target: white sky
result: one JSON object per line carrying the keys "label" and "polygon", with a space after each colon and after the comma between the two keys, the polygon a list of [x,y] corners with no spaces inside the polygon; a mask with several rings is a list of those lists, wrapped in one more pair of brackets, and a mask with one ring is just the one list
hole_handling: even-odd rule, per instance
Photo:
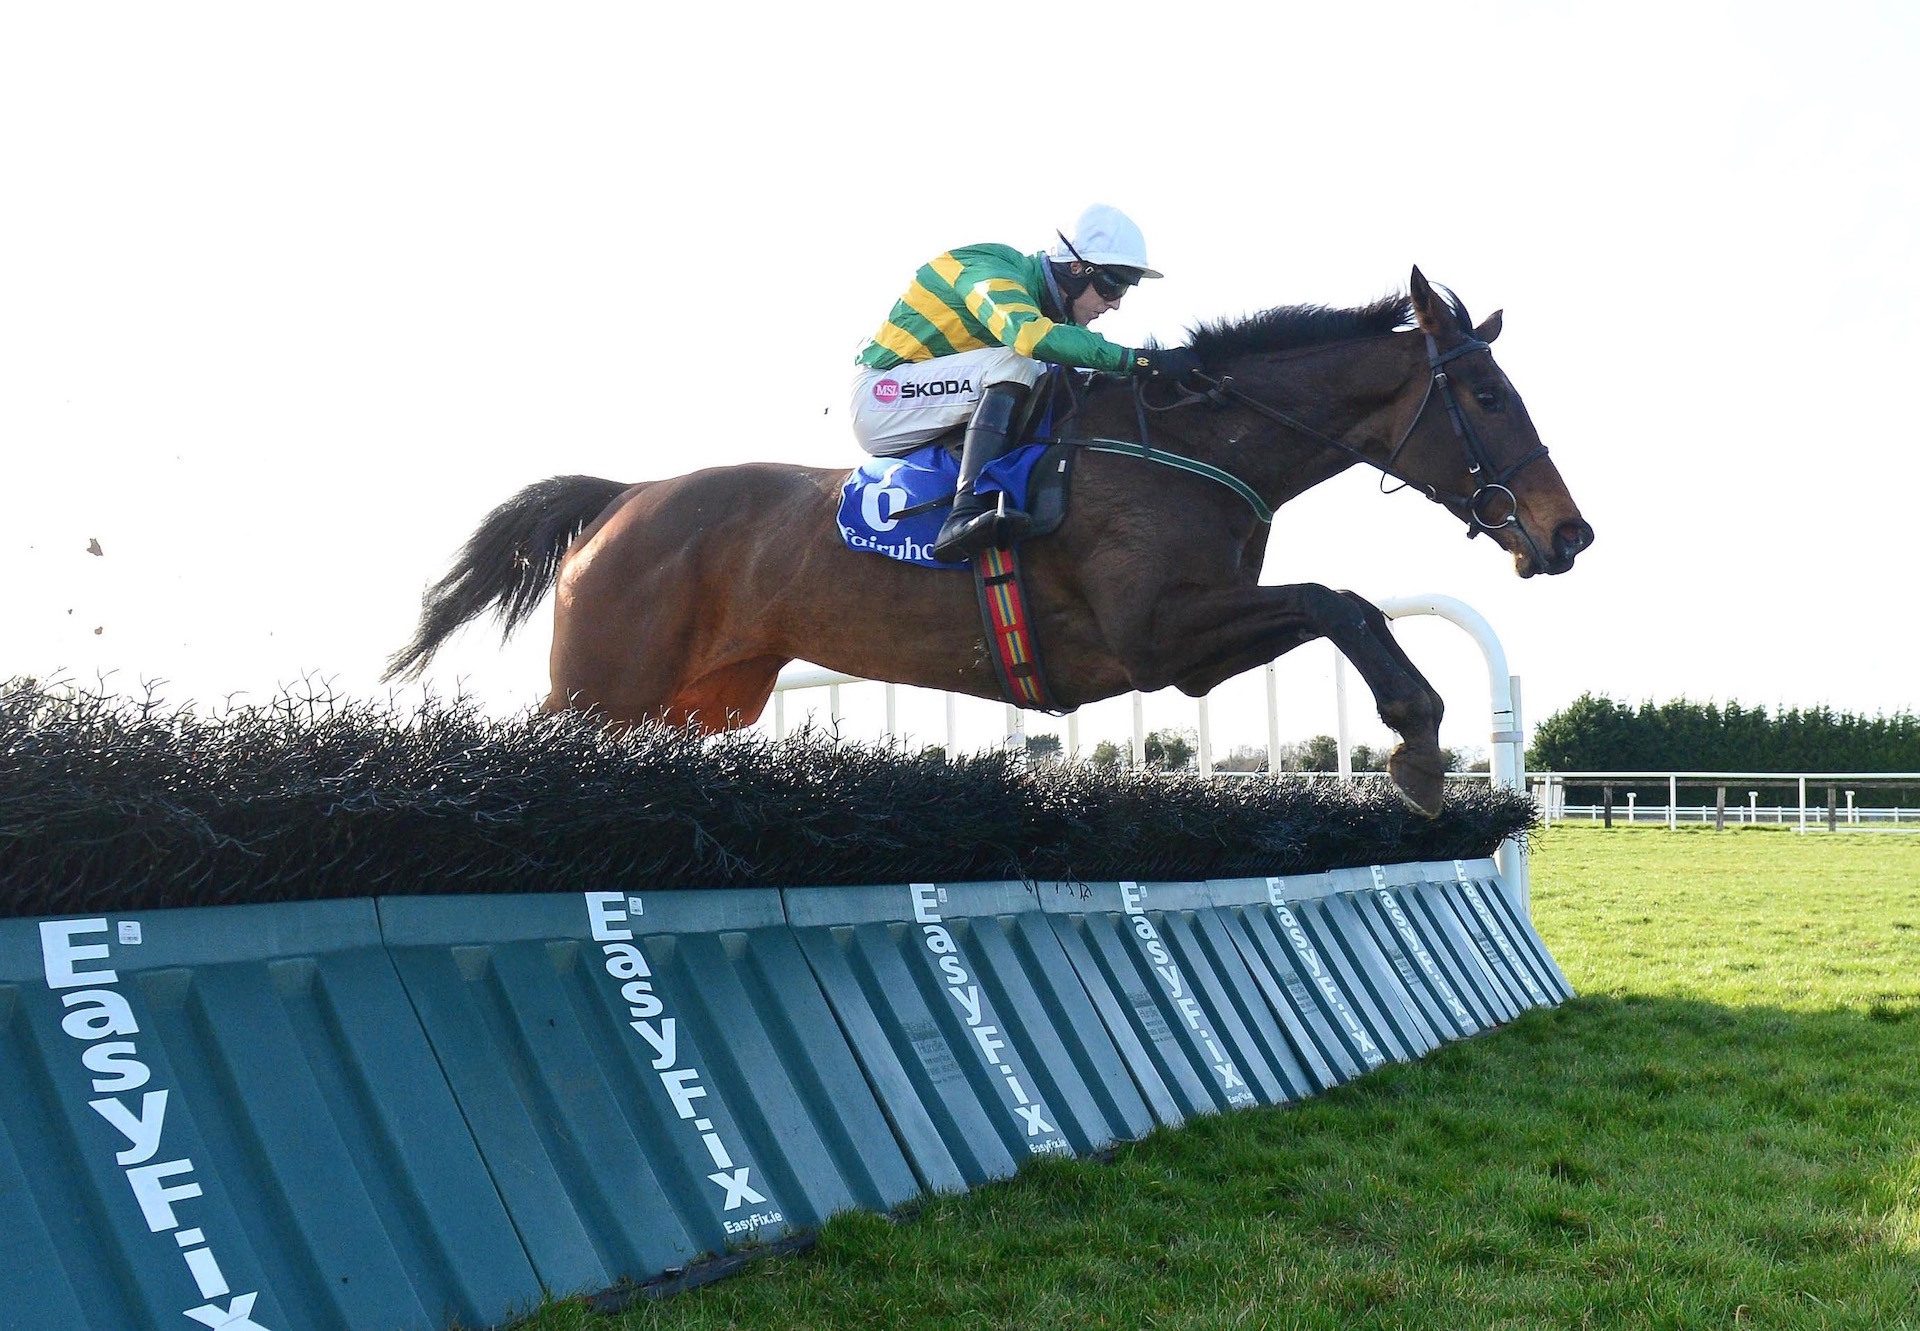
{"label": "white sky", "polygon": [[[15,5],[0,20],[0,672],[165,680],[170,699],[260,698],[307,672],[363,695],[412,628],[419,594],[487,510],[530,480],[577,471],[632,481],[755,458],[852,465],[843,404],[851,357],[921,261],[952,245],[991,239],[1035,249],[1096,198],[1129,210],[1166,273],[1097,326],[1116,341],[1176,340],[1191,322],[1290,302],[1358,303],[1402,286],[1413,263],[1507,325],[1497,351],[1600,539],[1569,576],[1527,581],[1439,509],[1352,472],[1281,512],[1264,580],[1325,582],[1376,597],[1439,591],[1476,605],[1500,631],[1534,722],[1584,691],[1872,710],[1920,709],[1911,592],[1917,355],[1920,8],[1910,5],[1283,5],[1109,4],[1098,6],[809,6]],[[506,649],[476,629],[441,654],[429,679],[511,711],[545,692],[546,611]],[[1485,680],[1466,640],[1431,622],[1402,636],[1449,700],[1448,744],[1485,744]],[[1332,730],[1331,654],[1317,644],[1284,661],[1286,739]],[[1215,706],[1217,745],[1264,738],[1257,683],[1231,687]],[[1126,733],[1128,710],[1119,702],[1083,711],[1085,742]],[[1190,723],[1193,705],[1173,694],[1150,704],[1149,725]],[[939,704],[910,703],[905,724],[937,739]],[[984,740],[999,716],[984,704],[966,713]],[[1356,704],[1356,740],[1386,736]]]}

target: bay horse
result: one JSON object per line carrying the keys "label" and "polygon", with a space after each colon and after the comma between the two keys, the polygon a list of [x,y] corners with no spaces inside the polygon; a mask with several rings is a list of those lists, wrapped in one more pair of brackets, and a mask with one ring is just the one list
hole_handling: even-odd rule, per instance
{"label": "bay horse", "polygon": [[[1416,488],[1510,552],[1519,576],[1565,573],[1594,538],[1514,389],[1490,355],[1501,313],[1474,327],[1460,300],[1413,268],[1409,291],[1360,308],[1286,307],[1190,330],[1206,390],[1155,404],[1118,381],[1088,387],[1068,436],[1139,441],[1151,414],[1152,445],[1228,472],[1242,488],[1108,451],[1076,456],[1072,500],[1057,533],[1024,547],[1029,609],[1056,700],[1063,708],[1171,685],[1195,697],[1310,640],[1328,638],[1371,687],[1381,720],[1402,737],[1388,761],[1389,776],[1406,800],[1431,817],[1442,805],[1444,763],[1437,737],[1444,703],[1393,639],[1383,613],[1357,595],[1316,584],[1259,585],[1271,509],[1360,462]],[[531,484],[484,519],[446,575],[427,591],[416,636],[390,659],[386,677],[416,676],[452,631],[491,608],[509,635],[556,589],[547,711],[587,708],[622,726],[652,719],[714,731],[753,723],[768,702],[781,667],[796,658],[857,676],[999,699],[1000,693],[968,572],[920,568],[845,546],[835,518],[845,471],[756,462],[633,484],[576,475]]]}

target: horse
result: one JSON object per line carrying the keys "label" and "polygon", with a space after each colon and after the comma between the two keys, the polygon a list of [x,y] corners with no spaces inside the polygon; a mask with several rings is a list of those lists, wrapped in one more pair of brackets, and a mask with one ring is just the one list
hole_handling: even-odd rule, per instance
{"label": "horse", "polygon": [[[1077,453],[1067,514],[1055,534],[1022,546],[1030,616],[1060,708],[1171,686],[1196,697],[1311,640],[1328,638],[1371,688],[1381,720],[1401,737],[1386,767],[1399,794],[1428,817],[1442,806],[1445,764],[1438,740],[1444,702],[1391,636],[1384,614],[1356,594],[1315,584],[1260,585],[1271,511],[1351,466],[1366,464],[1420,491],[1509,552],[1519,577],[1564,574],[1594,539],[1512,385],[1490,354],[1503,314],[1475,326],[1460,299],[1413,268],[1408,290],[1361,307],[1291,306],[1188,330],[1203,369],[1173,395],[1095,379],[1081,395],[1068,435],[1145,444],[1151,415],[1152,449],[1212,466],[1225,482],[1116,451]],[[1001,696],[969,573],[912,566],[844,545],[835,518],[845,471],[753,462],[638,483],[564,475],[531,484],[484,518],[446,575],[426,591],[416,636],[390,659],[385,678],[415,677],[454,630],[492,609],[505,639],[555,590],[548,712],[587,708],[618,727],[654,720],[710,732],[751,724],[765,709],[782,666],[797,658],[852,675],[997,699]]]}

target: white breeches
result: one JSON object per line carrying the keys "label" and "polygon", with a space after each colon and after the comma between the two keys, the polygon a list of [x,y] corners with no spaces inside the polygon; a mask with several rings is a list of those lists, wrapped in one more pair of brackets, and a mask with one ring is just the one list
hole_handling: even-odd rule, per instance
{"label": "white breeches", "polygon": [[1040,362],[1001,346],[899,365],[887,370],[858,369],[854,380],[851,403],[853,429],[858,444],[872,456],[900,455],[969,420],[986,387],[998,383],[1034,384],[1047,368]]}

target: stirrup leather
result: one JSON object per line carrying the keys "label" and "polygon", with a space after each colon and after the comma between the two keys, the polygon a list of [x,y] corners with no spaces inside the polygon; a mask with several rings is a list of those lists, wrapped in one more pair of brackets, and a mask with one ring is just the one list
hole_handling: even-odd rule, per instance
{"label": "stirrup leather", "polygon": [[952,510],[938,534],[931,553],[942,562],[956,562],[990,548],[1003,548],[1022,538],[1032,522],[1026,512],[1008,507],[1005,491],[991,498],[977,494],[974,488],[982,469],[1008,452],[1014,443],[1014,422],[1030,390],[1017,382],[988,385],[977,405],[963,441],[961,467]]}

